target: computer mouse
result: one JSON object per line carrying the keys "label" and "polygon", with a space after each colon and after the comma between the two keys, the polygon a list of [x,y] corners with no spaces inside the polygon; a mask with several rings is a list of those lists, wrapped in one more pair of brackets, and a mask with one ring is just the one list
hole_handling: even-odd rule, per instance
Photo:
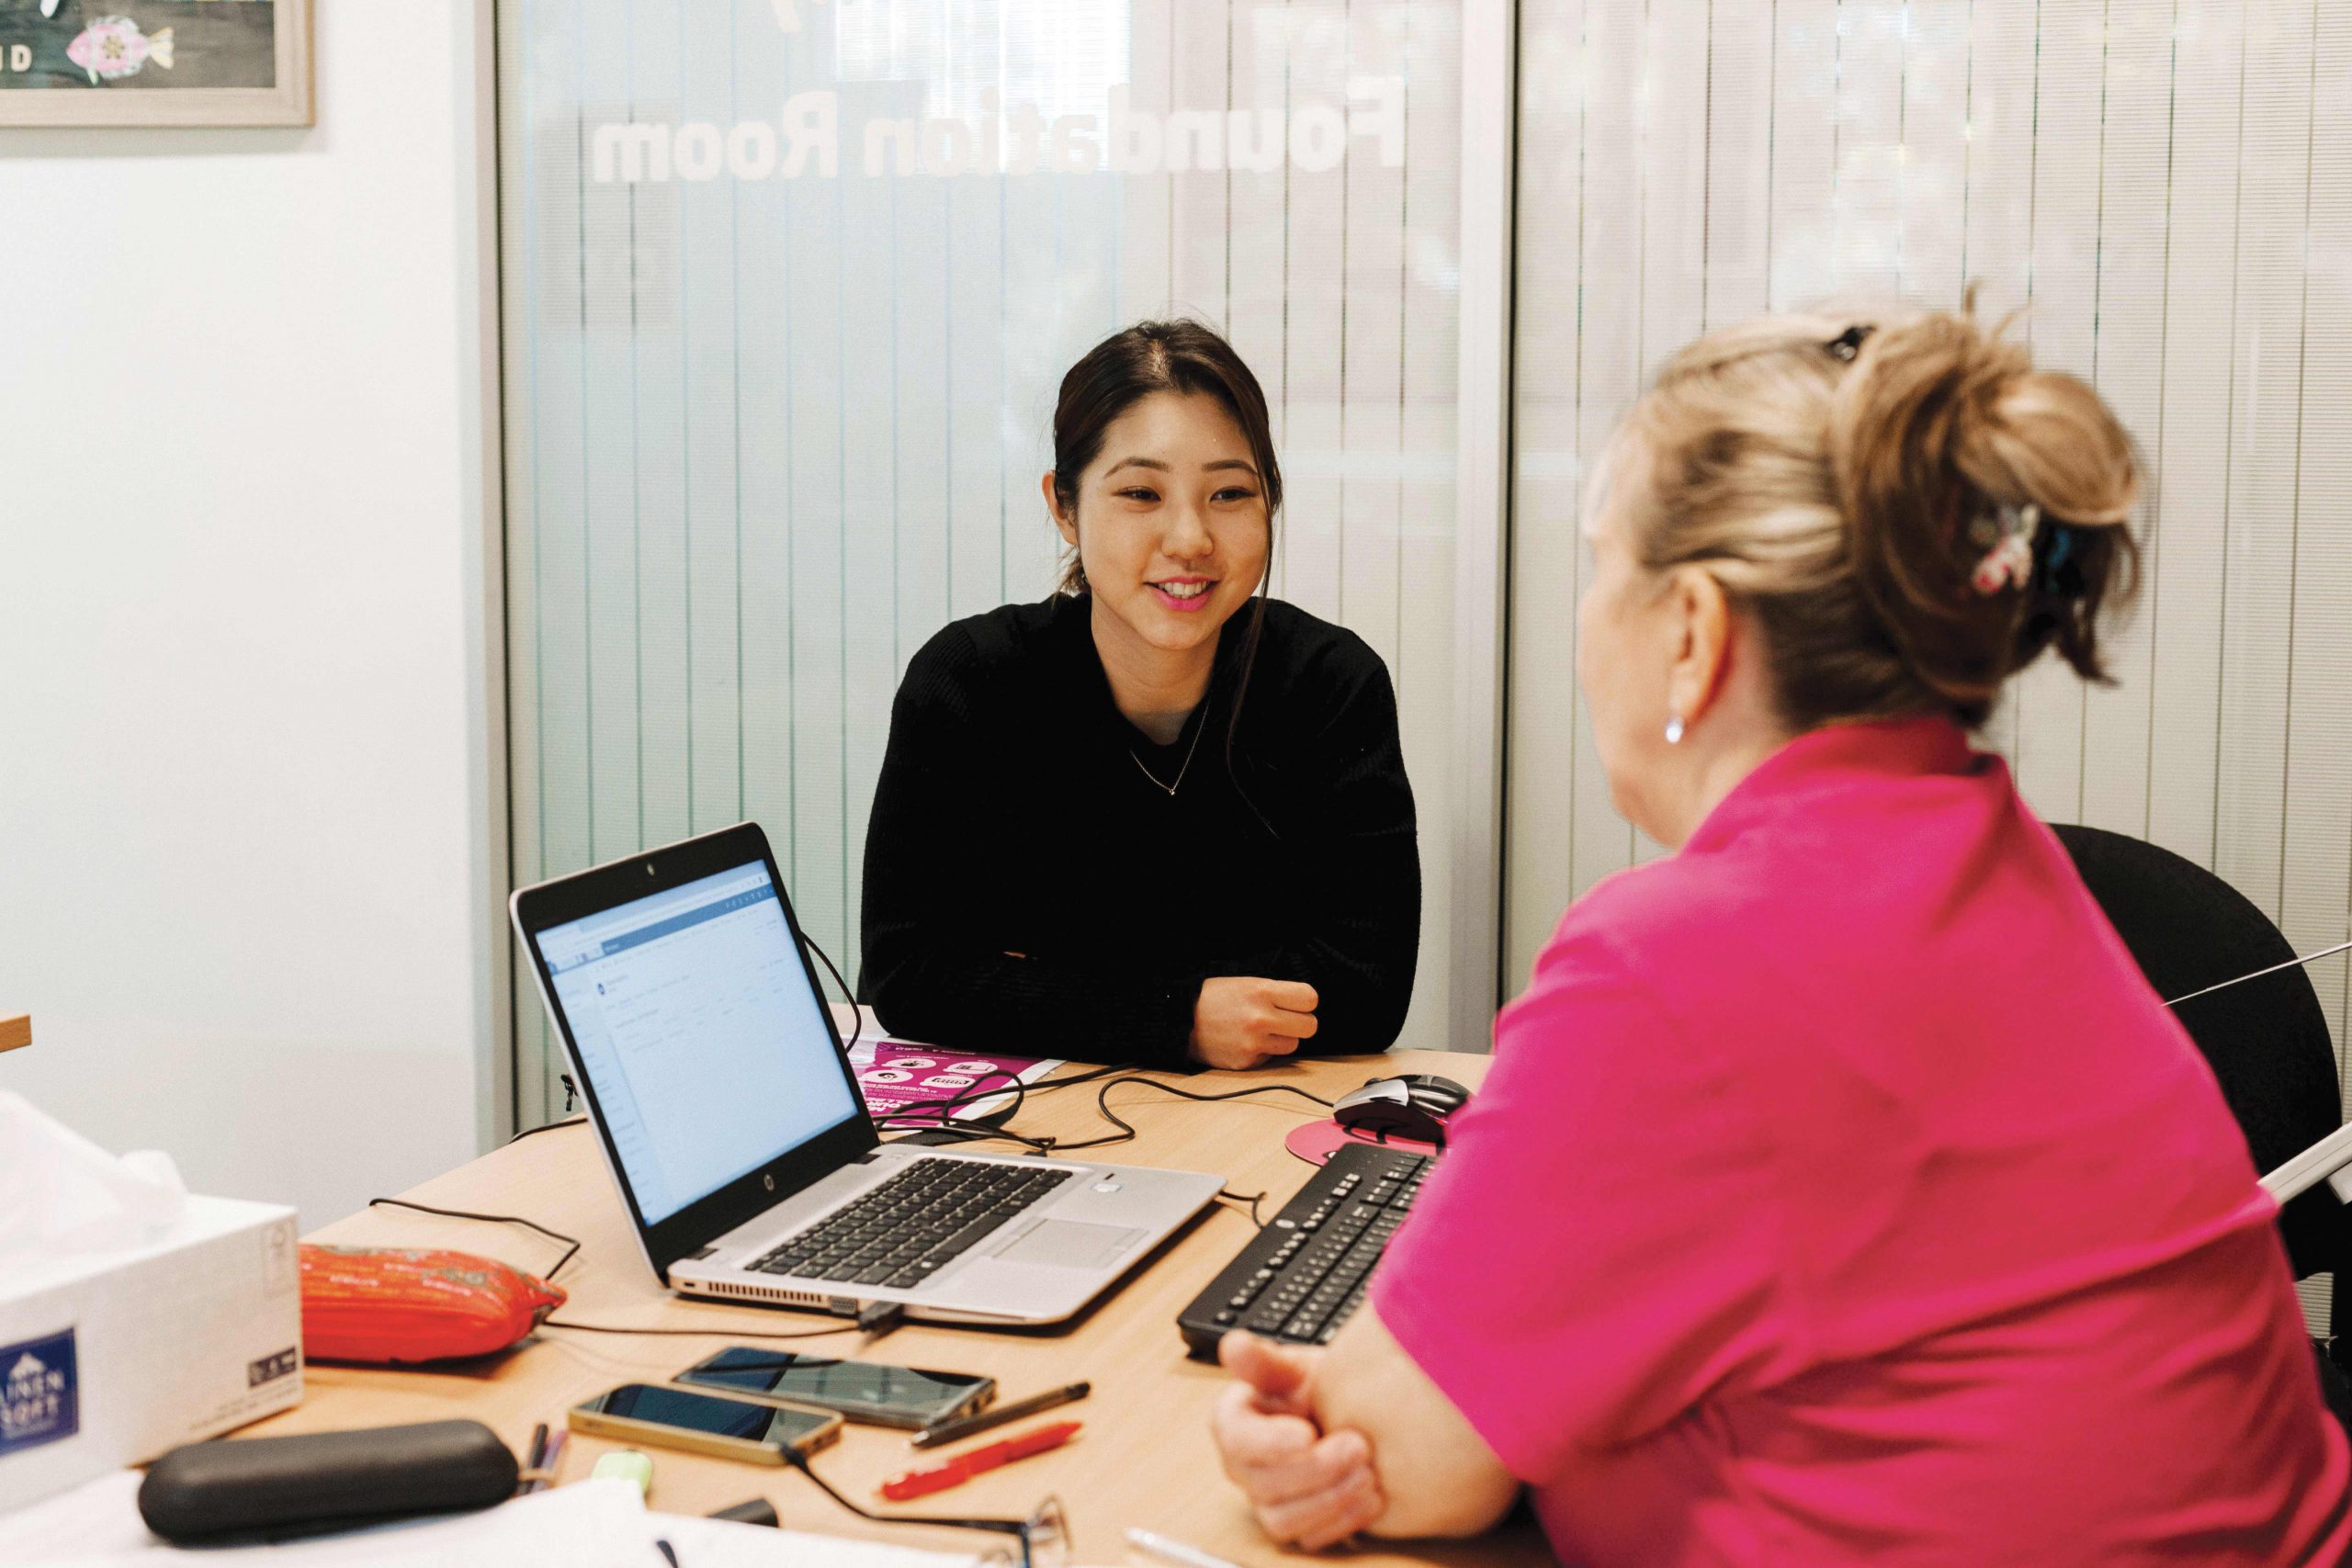
{"label": "computer mouse", "polygon": [[1333,1121],[1349,1132],[1382,1139],[1399,1137],[1442,1145],[1446,1119],[1468,1101],[1469,1090],[1452,1080],[1430,1075],[1408,1075],[1374,1079],[1340,1099],[1333,1108]]}

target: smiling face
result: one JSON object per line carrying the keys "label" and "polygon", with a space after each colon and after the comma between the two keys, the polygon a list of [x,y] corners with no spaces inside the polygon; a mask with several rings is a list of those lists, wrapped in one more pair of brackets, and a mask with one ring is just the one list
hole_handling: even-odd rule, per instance
{"label": "smiling face", "polygon": [[1096,605],[1096,623],[1143,649],[1175,654],[1212,651],[1221,627],[1255,592],[1267,563],[1271,524],[1261,479],[1242,427],[1216,397],[1159,390],[1139,399],[1107,426],[1098,455],[1078,478],[1071,507],[1057,499],[1054,474],[1045,476],[1044,492],[1065,540],[1075,546]]}

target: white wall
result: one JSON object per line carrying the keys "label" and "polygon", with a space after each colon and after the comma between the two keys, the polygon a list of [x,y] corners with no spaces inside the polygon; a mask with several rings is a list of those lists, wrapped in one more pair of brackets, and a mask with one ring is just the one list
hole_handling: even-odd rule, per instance
{"label": "white wall", "polygon": [[308,1227],[475,1153],[491,1097],[490,867],[504,856],[488,804],[497,796],[483,584],[475,112],[480,51],[470,6],[436,5],[318,6],[318,124],[309,130],[0,131],[0,1012],[31,1011],[36,1046],[0,1059],[0,1081],[110,1147],[163,1146],[200,1190],[297,1201]]}

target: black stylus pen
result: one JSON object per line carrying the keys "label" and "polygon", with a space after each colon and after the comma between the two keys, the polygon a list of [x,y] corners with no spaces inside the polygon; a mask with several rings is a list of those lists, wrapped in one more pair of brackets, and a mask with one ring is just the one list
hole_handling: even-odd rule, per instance
{"label": "black stylus pen", "polygon": [[1091,1383],[1083,1381],[997,1406],[978,1414],[938,1423],[925,1428],[910,1439],[912,1447],[920,1448],[934,1447],[1035,1413],[1083,1399],[1091,1393]]}

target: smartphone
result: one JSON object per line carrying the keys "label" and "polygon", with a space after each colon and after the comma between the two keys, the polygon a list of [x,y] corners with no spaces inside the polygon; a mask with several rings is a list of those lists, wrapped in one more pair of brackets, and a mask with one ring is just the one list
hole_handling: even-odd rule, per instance
{"label": "smartphone", "polygon": [[569,1428],[584,1434],[684,1450],[691,1452],[775,1465],[785,1464],[787,1447],[806,1456],[837,1440],[844,1422],[839,1414],[720,1397],[674,1387],[631,1383],[616,1388],[569,1410]]}
{"label": "smartphone", "polygon": [[725,1348],[676,1376],[676,1382],[721,1390],[735,1395],[837,1411],[851,1421],[902,1428],[917,1428],[981,1410],[992,1400],[996,1387],[993,1378],[808,1356],[741,1346]]}

